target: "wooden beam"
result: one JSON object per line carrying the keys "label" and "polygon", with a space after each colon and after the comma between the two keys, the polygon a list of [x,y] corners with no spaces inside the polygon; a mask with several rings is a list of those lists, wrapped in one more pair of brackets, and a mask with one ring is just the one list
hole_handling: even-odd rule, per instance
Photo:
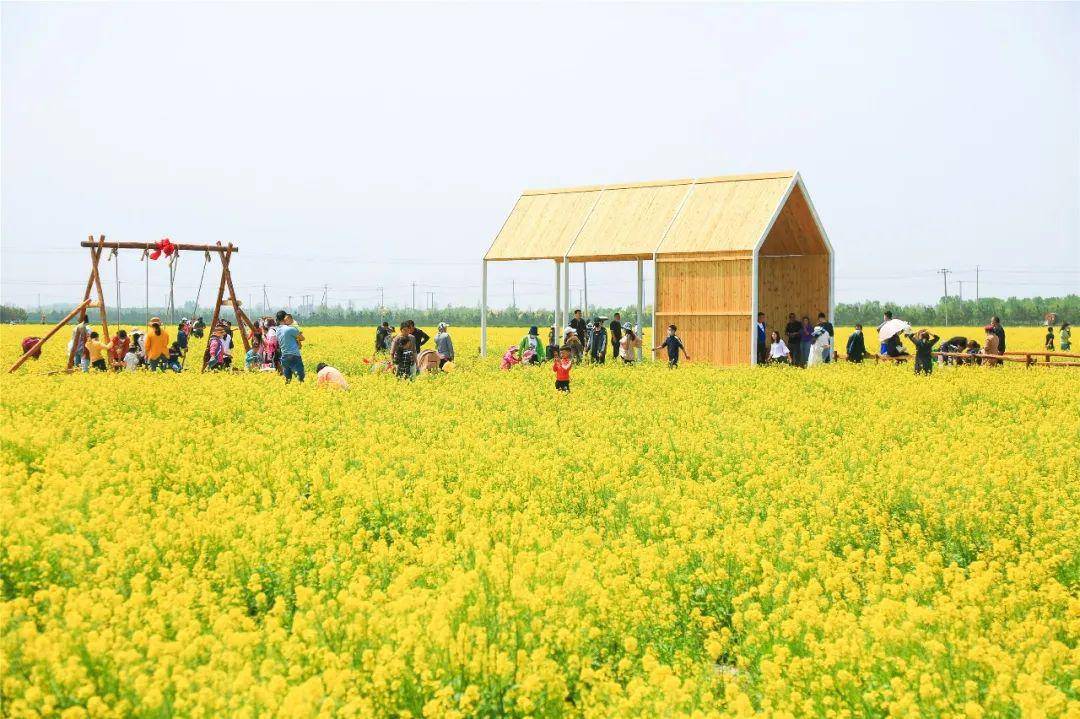
{"label": "wooden beam", "polygon": [[700,316],[704,317],[723,316],[749,317],[753,314],[750,309],[743,311],[669,311],[653,312],[657,316]]}
{"label": "wooden beam", "polygon": [[244,326],[245,319],[248,323],[250,329],[251,327],[250,321],[240,308],[241,303],[237,297],[231,276],[231,272],[227,266],[224,271],[226,281],[230,296],[230,302],[233,308],[241,334],[245,355],[250,350],[249,335],[248,331]]}
{"label": "wooden beam", "polygon": [[[126,242],[95,242],[91,236],[90,240],[81,242],[81,247],[101,247],[109,249],[131,249],[152,251],[157,249],[156,243]],[[173,244],[177,250],[190,251],[217,252],[223,255],[227,252],[238,253],[238,248],[231,245],[226,247],[219,244],[214,245],[192,244]]]}
{"label": "wooden beam", "polygon": [[38,350],[64,326],[74,317],[85,310],[90,301],[89,298],[85,300],[54,326],[45,336],[41,338],[9,369],[9,373],[13,373],[32,355]]}

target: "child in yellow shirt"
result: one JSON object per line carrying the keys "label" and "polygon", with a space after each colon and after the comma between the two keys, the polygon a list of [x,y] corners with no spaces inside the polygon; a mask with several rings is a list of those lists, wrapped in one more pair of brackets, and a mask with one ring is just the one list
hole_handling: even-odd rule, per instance
{"label": "child in yellow shirt", "polygon": [[115,337],[108,343],[104,343],[100,341],[98,332],[93,331],[86,342],[85,347],[88,353],[90,361],[90,366],[96,370],[103,371],[107,371],[107,364],[102,353],[110,351],[115,343]]}

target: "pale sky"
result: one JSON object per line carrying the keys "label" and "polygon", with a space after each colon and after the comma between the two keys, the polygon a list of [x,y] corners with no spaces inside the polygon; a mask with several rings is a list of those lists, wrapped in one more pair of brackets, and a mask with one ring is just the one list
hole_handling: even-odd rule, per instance
{"label": "pale sky", "polygon": [[[387,304],[416,305],[479,302],[480,260],[522,189],[799,169],[837,254],[837,300],[935,301],[943,291],[939,268],[952,268],[950,292],[974,296],[974,266],[979,265],[982,296],[1062,295],[1080,286],[1080,4],[474,4],[4,4],[2,9],[0,290],[4,302],[27,305],[79,299],[89,263],[78,243],[93,232],[115,240],[236,243],[242,249],[232,268],[242,297],[261,305],[263,284],[274,308],[307,294],[373,307],[383,286]],[[498,263],[491,270],[491,304],[509,305],[513,280],[519,306],[552,306],[552,263]],[[589,303],[633,303],[633,264],[589,265]],[[119,264],[125,307],[144,303],[144,270],[135,251]],[[202,258],[186,254],[179,267],[177,303],[194,297]],[[151,267],[151,303],[162,304],[168,270],[162,262]],[[103,269],[110,304],[115,282],[111,262]],[[582,269],[575,266],[572,286],[576,305]]]}

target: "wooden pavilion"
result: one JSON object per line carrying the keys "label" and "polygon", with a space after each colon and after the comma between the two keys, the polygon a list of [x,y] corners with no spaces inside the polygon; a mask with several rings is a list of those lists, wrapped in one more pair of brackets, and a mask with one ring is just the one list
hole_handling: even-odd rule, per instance
{"label": "wooden pavilion", "polygon": [[555,264],[555,317],[560,328],[569,322],[569,268],[571,263],[622,261],[637,261],[637,317],[643,317],[643,262],[655,263],[652,338],[658,337],[658,328],[674,323],[693,357],[719,365],[740,365],[756,363],[756,313],[764,311],[769,329],[783,330],[789,311],[815,318],[821,310],[833,317],[833,250],[798,172],[787,172],[523,192],[483,259],[481,354],[486,354],[487,286],[488,262],[522,260],[552,260]]}

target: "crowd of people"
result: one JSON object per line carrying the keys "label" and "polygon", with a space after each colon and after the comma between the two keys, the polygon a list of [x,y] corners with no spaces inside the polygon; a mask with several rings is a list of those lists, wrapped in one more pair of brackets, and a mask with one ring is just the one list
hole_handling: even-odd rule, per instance
{"label": "crowd of people", "polygon": [[[552,360],[558,391],[569,391],[570,370],[579,363],[605,364],[609,350],[612,360],[632,365],[642,357],[641,327],[623,321],[617,311],[611,319],[597,315],[587,322],[577,309],[567,327],[560,331],[552,324],[545,344],[536,325],[502,355],[500,368],[507,371],[518,365],[538,365]],[[75,328],[68,347],[75,366],[84,371],[183,371],[187,358],[190,337],[203,338],[207,326],[201,317],[179,320],[174,339],[159,317],[152,317],[146,329],[119,330],[107,343],[83,319]],[[916,331],[900,321],[901,331],[895,331],[893,312],[886,311],[878,328],[880,357],[903,361],[912,356],[916,374],[931,374],[935,359],[947,364],[999,364],[1006,349],[1006,332],[996,315],[986,324],[984,342],[958,335],[945,340],[925,329]],[[374,369],[410,379],[422,372],[452,371],[456,353],[447,322],[440,322],[433,338],[409,319],[394,327],[386,321],[376,328]],[[816,323],[790,312],[783,333],[768,326],[765,313],[757,313],[755,353],[759,364],[788,364],[807,368],[839,360],[834,348],[835,329],[825,312],[819,312]],[[287,384],[294,379],[304,383],[306,376],[301,347],[306,339],[290,313],[283,310],[252,322],[244,364],[246,370],[279,373]],[[230,371],[233,367],[234,336],[236,331],[229,320],[221,320],[212,328],[203,358],[209,371]],[[665,350],[669,367],[677,368],[680,357],[690,358],[674,324],[668,326],[666,336],[652,350]],[[846,344],[846,360],[857,364],[870,357],[861,323],[856,325]],[[318,383],[348,389],[347,380],[338,369],[321,362],[316,367]],[[1057,335],[1061,351],[1071,351],[1071,325],[1063,321]],[[1045,351],[1055,351],[1055,328],[1048,318]],[[24,353],[35,347],[38,337],[23,339]],[[913,355],[903,346],[904,337],[912,344]]]}
{"label": "crowd of people", "polygon": [[[756,353],[759,364],[789,364],[802,367],[808,367],[831,362],[834,358],[834,348],[835,329],[824,312],[818,314],[816,323],[812,324],[809,316],[803,316],[800,320],[795,313],[789,313],[783,335],[777,330],[768,330],[765,313],[759,312],[757,316],[756,331],[757,346]],[[850,342],[848,350],[850,356],[853,348]],[[858,362],[863,357],[857,354]]]}
{"label": "crowd of people", "polygon": [[[91,329],[85,318],[75,326],[68,348],[74,366],[84,371],[135,371],[143,367],[153,371],[182,371],[190,337],[202,337],[206,325],[200,317],[193,322],[185,318],[178,323],[175,340],[159,317],[152,317],[145,330],[135,327],[129,331],[121,329],[107,342],[102,341],[99,333]],[[37,338],[27,338],[24,342],[24,347],[28,341]]]}
{"label": "crowd of people", "polygon": [[[558,391],[570,392],[570,371],[576,365],[587,361],[591,364],[606,364],[609,348],[613,361],[621,361],[625,364],[633,364],[641,359],[642,343],[640,326],[622,322],[621,314],[616,312],[607,325],[608,317],[596,316],[590,321],[584,320],[581,310],[575,310],[570,324],[559,333],[557,325],[550,326],[546,345],[542,343],[538,326],[532,326],[518,344],[510,346],[502,356],[500,366],[501,370],[509,370],[518,365],[537,365],[551,359],[556,377],[555,386]],[[680,355],[690,359],[682,340],[678,337],[676,325],[669,325],[666,338],[652,350],[666,349],[669,367],[677,368]]]}

